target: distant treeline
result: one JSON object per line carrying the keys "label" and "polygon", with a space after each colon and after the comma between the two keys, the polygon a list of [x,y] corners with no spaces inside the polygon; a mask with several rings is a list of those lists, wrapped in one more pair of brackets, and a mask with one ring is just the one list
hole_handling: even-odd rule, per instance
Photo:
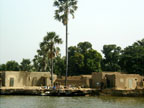
{"label": "distant treeline", "polygon": [[[91,74],[92,72],[111,71],[117,71],[126,73],[131,74],[139,74],[144,75],[144,39],[142,39],[123,49],[121,49],[121,47],[114,44],[104,45],[102,51],[104,58],[97,50],[93,49],[93,48],[91,43],[86,41],[78,43],[76,46],[70,46],[68,49],[68,53],[69,57],[68,58],[69,62],[68,69],[68,75],[70,75]],[[40,43],[40,49],[37,50],[37,53],[32,61],[29,60],[31,59],[23,59],[20,64],[15,61],[9,61],[5,64],[1,64],[0,67],[0,71],[35,71],[44,72],[51,71],[53,65],[53,70],[55,74],[60,75],[65,75],[65,65],[66,63],[65,56],[61,57],[61,54],[59,53],[60,49],[59,47],[56,47],[56,42],[53,42],[48,40],[50,36],[51,31],[44,38],[43,42]],[[56,34],[52,34],[57,36],[57,39],[60,39],[59,45],[60,44],[62,44],[62,41]]]}

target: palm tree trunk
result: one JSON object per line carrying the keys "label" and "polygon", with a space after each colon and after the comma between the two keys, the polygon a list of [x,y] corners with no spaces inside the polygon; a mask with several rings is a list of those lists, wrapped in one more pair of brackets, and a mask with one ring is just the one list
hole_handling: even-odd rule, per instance
{"label": "palm tree trunk", "polygon": [[[51,86],[53,86],[53,45],[51,45]],[[51,43],[52,43],[52,42],[51,41]]]}
{"label": "palm tree trunk", "polygon": [[67,11],[66,20],[66,68],[65,81],[65,88],[67,86],[67,82],[68,70],[68,1],[66,5],[67,10],[65,11]]}
{"label": "palm tree trunk", "polygon": [[65,86],[67,86],[67,82],[68,70],[68,24],[66,24],[66,68],[65,81]]}
{"label": "palm tree trunk", "polygon": [[51,58],[51,86],[53,86],[53,58]]}
{"label": "palm tree trunk", "polygon": [[45,65],[44,70],[46,73],[47,67],[47,63],[45,59]]}

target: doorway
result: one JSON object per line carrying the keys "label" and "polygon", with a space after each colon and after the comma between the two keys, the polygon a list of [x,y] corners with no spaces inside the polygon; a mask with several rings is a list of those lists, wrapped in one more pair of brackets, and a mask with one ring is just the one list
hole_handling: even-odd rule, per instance
{"label": "doorway", "polygon": [[14,86],[14,78],[10,78],[10,85],[9,83],[10,87],[12,87]]}
{"label": "doorway", "polygon": [[133,80],[132,79],[128,79],[128,85],[129,89],[132,89],[133,87]]}

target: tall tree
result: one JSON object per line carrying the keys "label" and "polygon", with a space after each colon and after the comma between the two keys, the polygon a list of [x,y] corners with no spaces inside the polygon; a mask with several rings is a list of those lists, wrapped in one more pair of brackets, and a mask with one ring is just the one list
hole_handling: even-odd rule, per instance
{"label": "tall tree", "polygon": [[122,52],[121,58],[120,60],[120,64],[122,68],[122,72],[123,71],[130,74],[139,74],[144,75],[144,39],[140,40],[136,42],[132,45],[125,48]]}
{"label": "tall tree", "polygon": [[6,64],[6,70],[9,71],[19,71],[19,64],[15,61],[8,61]]}
{"label": "tall tree", "polygon": [[74,11],[78,10],[77,9],[77,0],[54,0],[54,6],[58,8],[55,10],[55,16],[54,16],[56,20],[57,20],[63,23],[64,26],[66,26],[66,74],[65,77],[66,75],[65,80],[65,85],[66,87],[67,79],[68,65],[68,15],[71,14],[74,19]]}
{"label": "tall tree", "polygon": [[30,66],[31,62],[30,59],[23,59],[21,63],[20,68],[21,71],[25,71],[29,72],[31,69],[31,64]]}
{"label": "tall tree", "polygon": [[5,64],[1,64],[0,67],[0,71],[6,71],[6,65]]}
{"label": "tall tree", "polygon": [[69,69],[71,70],[67,71],[71,74],[70,75],[90,74],[93,72],[97,72],[101,71],[101,63],[102,57],[100,53],[93,49],[92,48],[92,44],[89,42],[81,42],[76,45],[78,46],[70,46],[69,49]]}
{"label": "tall tree", "polygon": [[87,51],[91,49],[92,49],[92,44],[90,42],[84,41],[86,42],[82,42],[78,43],[77,47],[78,47],[79,52],[83,54],[86,54]]}
{"label": "tall tree", "polygon": [[78,48],[75,46],[70,46],[68,49],[68,53],[69,57],[72,56],[74,56],[75,53],[78,52]]}
{"label": "tall tree", "polygon": [[107,71],[120,71],[121,69],[120,65],[119,64],[120,59],[121,49],[120,47],[113,44],[109,45],[105,45],[103,46],[103,50],[102,51],[104,55],[104,59],[102,61],[102,70]]}
{"label": "tall tree", "polygon": [[84,55],[80,53],[76,52],[74,55],[69,57],[69,75],[78,75],[83,74],[84,62]]}
{"label": "tall tree", "polygon": [[50,32],[46,34],[48,35],[44,37],[44,42],[48,44],[49,50],[47,54],[48,54],[48,58],[52,59],[51,60],[51,83],[53,86],[53,59],[54,59],[57,54],[58,56],[58,54],[60,50],[57,46],[56,48],[56,44],[62,44],[62,40],[63,39],[59,38],[58,34],[57,36],[55,32]]}
{"label": "tall tree", "polygon": [[100,53],[93,49],[91,49],[87,51],[85,55],[85,69],[86,73],[84,74],[92,74],[92,72],[101,72],[101,65],[102,57]]}
{"label": "tall tree", "polygon": [[33,61],[33,71],[38,71],[39,72],[44,71],[44,68],[43,63],[44,65],[43,61],[43,57],[38,54],[39,55],[35,55]]}
{"label": "tall tree", "polygon": [[50,58],[51,68],[50,67],[51,73],[51,83],[53,86],[53,59],[54,59],[57,54],[58,56],[58,54],[60,50],[58,47],[55,46],[58,44],[62,44],[62,39],[60,38],[59,37],[55,32],[48,32],[46,36],[44,38],[43,43],[43,47],[47,47],[45,49],[47,50],[43,51],[47,53],[46,54],[45,56],[49,58]]}
{"label": "tall tree", "polygon": [[65,71],[65,57],[61,57],[59,54],[56,58],[55,56],[54,63],[54,68],[55,66],[54,71],[54,73],[58,75],[58,76],[62,76],[66,74],[64,73]]}
{"label": "tall tree", "polygon": [[91,74],[93,72],[97,72],[101,71],[101,63],[100,65],[102,58],[101,54],[97,52],[97,51],[92,48],[92,44],[90,42],[84,41],[86,42],[82,42],[78,43],[77,48],[78,48],[78,52],[79,52],[84,55],[84,68],[83,66],[84,70],[83,68],[83,74]]}
{"label": "tall tree", "polygon": [[51,73],[51,83],[53,86],[53,68],[54,64],[53,62],[55,57],[59,55],[60,48],[56,46],[59,44],[62,44],[62,39],[60,38],[59,37],[55,32],[47,32],[47,34],[43,39],[43,40],[40,44],[40,49],[38,50],[37,51],[38,54],[36,55],[35,56],[33,60],[33,64],[34,70],[39,71],[50,71]]}

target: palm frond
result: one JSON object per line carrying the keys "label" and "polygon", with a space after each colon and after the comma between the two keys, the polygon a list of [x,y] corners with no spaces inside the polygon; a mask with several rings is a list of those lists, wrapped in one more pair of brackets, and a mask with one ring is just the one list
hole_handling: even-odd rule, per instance
{"label": "palm frond", "polygon": [[57,10],[55,10],[55,14],[54,18],[59,21],[63,23],[63,25],[66,25],[68,20],[67,15],[68,17],[69,12],[71,14],[74,19],[74,11],[76,11],[78,7],[77,6],[77,0],[55,0],[54,5],[56,8],[57,6]]}
{"label": "palm frond", "polygon": [[59,7],[60,3],[56,0],[55,0],[54,5],[54,6]]}
{"label": "palm frond", "polygon": [[59,21],[61,21],[61,18],[58,12],[57,11],[56,9],[54,18]]}
{"label": "palm frond", "polygon": [[73,7],[72,5],[72,9],[75,11],[76,11],[78,7],[74,5]]}
{"label": "palm frond", "polygon": [[58,13],[59,12],[60,13],[64,11],[64,7],[62,6],[60,6],[59,9]]}
{"label": "palm frond", "polygon": [[70,9],[70,13],[74,19],[74,10]]}

